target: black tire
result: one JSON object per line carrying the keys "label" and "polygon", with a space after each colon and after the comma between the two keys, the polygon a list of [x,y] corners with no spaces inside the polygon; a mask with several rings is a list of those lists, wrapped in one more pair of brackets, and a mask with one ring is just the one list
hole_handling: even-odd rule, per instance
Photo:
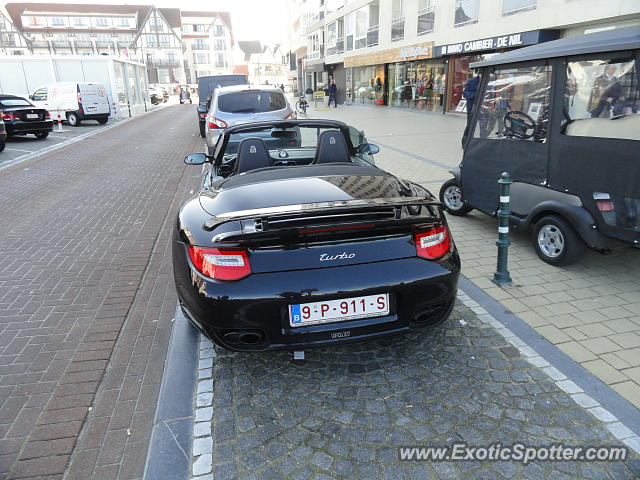
{"label": "black tire", "polygon": [[199,130],[200,136],[204,138],[206,136],[205,127],[206,127],[205,122],[199,122]]}
{"label": "black tire", "polygon": [[458,184],[457,180],[453,178],[444,183],[440,188],[439,197],[440,201],[445,206],[445,210],[450,214],[456,216],[462,216],[466,215],[474,209],[472,207],[464,203],[464,199],[461,188]]}
{"label": "black tire", "polygon": [[534,248],[537,254],[542,260],[551,265],[558,266],[571,264],[576,261],[583,255],[586,248],[586,244],[575,230],[572,225],[559,215],[550,215],[542,218],[535,224],[532,237]]}
{"label": "black tire", "polygon": [[98,123],[102,125],[106,124],[108,121],[109,117],[101,117],[97,119]]}
{"label": "black tire", "polygon": [[70,126],[77,127],[81,125],[81,120],[79,116],[79,115],[74,112],[70,112],[66,115],[67,119],[67,123],[68,122]]}
{"label": "black tire", "polygon": [[307,107],[302,105],[301,101],[299,100],[298,100],[295,105],[296,111],[301,114],[306,114]]}
{"label": "black tire", "polygon": [[47,138],[50,132],[48,131],[44,131],[46,132],[41,132],[35,133],[35,136],[39,139],[43,139]]}

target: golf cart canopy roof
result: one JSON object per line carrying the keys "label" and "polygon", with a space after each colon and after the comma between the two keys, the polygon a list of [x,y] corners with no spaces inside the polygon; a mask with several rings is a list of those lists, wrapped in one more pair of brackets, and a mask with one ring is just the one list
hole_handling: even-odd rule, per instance
{"label": "golf cart canopy roof", "polygon": [[629,27],[570,37],[518,49],[497,55],[485,61],[471,63],[471,68],[478,68],[534,60],[604,52],[636,49],[640,48],[640,26]]}

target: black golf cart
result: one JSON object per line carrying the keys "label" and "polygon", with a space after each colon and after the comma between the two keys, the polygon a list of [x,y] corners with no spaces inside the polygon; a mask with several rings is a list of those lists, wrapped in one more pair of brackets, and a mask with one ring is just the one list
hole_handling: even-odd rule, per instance
{"label": "black golf cart", "polygon": [[511,222],[514,229],[533,227],[533,244],[540,258],[549,264],[560,265],[575,261],[587,245],[602,252],[629,245],[640,247],[640,27],[630,27],[557,40],[501,54],[471,66],[480,69],[481,81],[460,166],[440,189],[440,198],[451,215],[465,215],[475,208],[495,217],[499,204],[499,179],[502,172],[508,171],[514,182],[511,187]]}

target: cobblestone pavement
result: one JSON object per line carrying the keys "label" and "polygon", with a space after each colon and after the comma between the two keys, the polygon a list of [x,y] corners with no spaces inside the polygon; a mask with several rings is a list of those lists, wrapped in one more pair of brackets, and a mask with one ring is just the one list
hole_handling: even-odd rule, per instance
{"label": "cobblestone pavement", "polygon": [[[0,171],[0,375],[0,478],[61,478],[65,470],[68,478],[87,479],[140,478],[142,468],[162,372],[170,323],[175,307],[170,278],[170,262],[166,255],[168,236],[159,233],[168,216],[173,219],[185,167],[180,158],[200,146],[193,108],[174,106],[137,119],[41,157]],[[67,468],[74,447],[80,452],[71,468]]]}
{"label": "cobblestone pavement", "polygon": [[[495,270],[496,254],[497,220],[473,211],[469,216],[461,218],[449,216],[450,224],[463,261],[463,274],[535,329],[540,334],[636,406],[640,408],[640,268],[640,249],[629,248],[604,256],[590,249],[577,264],[561,268],[550,266],[539,260],[533,249],[529,232],[514,234],[509,254],[509,269],[515,284],[505,288],[496,287],[489,279]],[[450,178],[449,169],[458,165],[462,156],[460,141],[465,122],[464,117],[455,115],[423,114],[396,108],[341,106],[340,108],[309,113],[311,117],[336,118],[365,130],[368,140],[381,146],[381,153],[375,157],[381,167],[402,177],[421,183],[436,195],[442,183]]]}
{"label": "cobblestone pavement", "polygon": [[[400,462],[397,450],[399,446],[450,445],[455,442],[478,445],[523,443],[536,446],[560,443],[567,445],[625,445],[617,438],[630,435],[619,422],[605,425],[592,414],[600,414],[596,407],[590,414],[573,399],[589,407],[588,399],[568,380],[553,381],[554,372],[540,356],[522,357],[520,352],[533,353],[508,343],[479,308],[477,314],[458,301],[449,320],[439,328],[379,341],[306,350],[306,361],[293,361],[291,353],[233,353],[212,347],[205,339],[201,355],[195,431],[193,473],[198,480],[307,479],[492,479],[631,479],[640,477],[640,460],[634,452],[626,462],[535,462],[525,465],[514,462]],[[466,305],[475,304],[463,295]]]}

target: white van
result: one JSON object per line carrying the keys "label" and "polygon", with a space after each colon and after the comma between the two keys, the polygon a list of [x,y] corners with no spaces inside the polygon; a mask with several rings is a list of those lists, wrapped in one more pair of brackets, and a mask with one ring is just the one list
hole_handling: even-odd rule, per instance
{"label": "white van", "polygon": [[42,86],[36,89],[30,98],[36,106],[47,109],[54,121],[58,119],[66,120],[72,126],[79,126],[82,120],[92,119],[106,125],[111,111],[106,89],[101,83],[85,82],[58,82]]}

